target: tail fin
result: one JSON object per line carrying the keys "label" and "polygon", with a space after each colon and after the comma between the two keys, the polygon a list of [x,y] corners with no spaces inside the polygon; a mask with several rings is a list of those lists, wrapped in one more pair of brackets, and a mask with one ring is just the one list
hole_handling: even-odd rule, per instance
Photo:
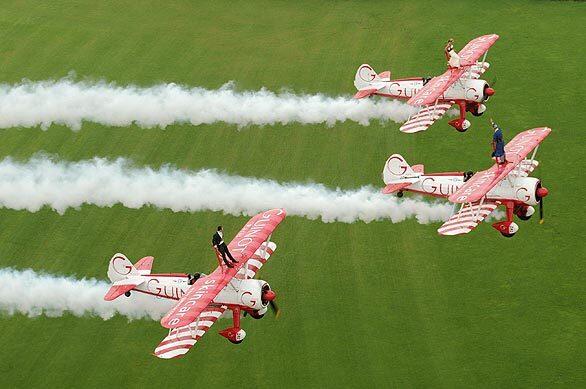
{"label": "tail fin", "polygon": [[358,99],[370,96],[371,95],[386,85],[384,84],[380,84],[386,81],[390,81],[390,71],[386,71],[378,75],[371,66],[367,64],[362,64],[358,69],[355,75],[354,85],[358,91],[354,97]]}
{"label": "tail fin", "polygon": [[414,170],[400,154],[392,154],[387,160],[383,172],[383,178],[384,182],[387,186],[383,189],[383,193],[388,194],[395,192],[407,187],[412,184],[418,182],[423,171],[423,165],[416,165]]}
{"label": "tail fin", "polygon": [[130,276],[136,276],[141,275],[136,268],[128,258],[123,254],[117,253],[110,260],[107,274],[111,282],[116,282],[127,278]]}
{"label": "tail fin", "polygon": [[124,254],[116,253],[110,261],[107,275],[113,284],[104,297],[105,301],[111,301],[133,289],[144,282],[144,278],[141,277],[141,272],[147,271],[146,275],[150,273],[150,266],[152,266],[152,257],[145,257],[136,264],[143,268],[148,267],[148,270],[143,270],[139,271]]}

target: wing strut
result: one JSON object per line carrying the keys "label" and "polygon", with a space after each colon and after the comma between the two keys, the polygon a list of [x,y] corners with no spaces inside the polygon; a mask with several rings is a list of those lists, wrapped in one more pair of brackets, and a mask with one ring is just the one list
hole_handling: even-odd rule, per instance
{"label": "wing strut", "polygon": [[531,165],[532,165],[538,149],[539,147],[539,143],[534,149],[534,150],[531,157]]}
{"label": "wing strut", "polygon": [[478,217],[480,213],[481,208],[486,198],[486,194],[485,196],[481,198],[480,202],[479,202],[477,211],[474,215],[474,219],[475,221]]}
{"label": "wing strut", "polygon": [[484,68],[485,61],[488,51],[489,50],[486,50],[483,56],[482,62],[481,64],[481,68]]}
{"label": "wing strut", "polygon": [[461,216],[461,213],[460,213],[464,207],[466,203],[462,203],[462,204],[458,212],[458,216],[457,218],[458,222]]}

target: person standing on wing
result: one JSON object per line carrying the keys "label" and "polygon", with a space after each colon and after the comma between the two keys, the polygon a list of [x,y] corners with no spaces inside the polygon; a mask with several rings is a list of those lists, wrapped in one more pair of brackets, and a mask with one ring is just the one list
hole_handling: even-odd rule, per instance
{"label": "person standing on wing", "polygon": [[229,251],[227,246],[224,241],[223,234],[223,230],[222,226],[218,226],[217,229],[212,238],[212,244],[214,248],[220,252],[223,261],[227,267],[232,268],[233,266],[227,259],[226,257],[227,255],[232,263],[237,263],[238,261],[234,259]]}
{"label": "person standing on wing", "polygon": [[444,51],[446,58],[448,62],[448,67],[451,68],[459,68],[460,66],[460,59],[459,55],[454,51],[453,41],[454,42],[453,38],[450,38],[447,42],[446,47],[445,45]]}
{"label": "person standing on wing", "polygon": [[503,138],[502,130],[498,126],[491,118],[490,120],[491,125],[494,130],[492,143],[492,147],[493,151],[492,156],[495,160],[498,165],[502,165],[506,163],[505,144]]}

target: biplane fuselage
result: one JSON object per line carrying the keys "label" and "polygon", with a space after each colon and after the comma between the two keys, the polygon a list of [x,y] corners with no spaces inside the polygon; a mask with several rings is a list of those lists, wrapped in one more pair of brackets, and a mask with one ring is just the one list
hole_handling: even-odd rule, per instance
{"label": "biplane fuselage", "polygon": [[[267,309],[267,302],[262,301],[261,294],[263,289],[270,289],[269,285],[266,281],[254,279],[234,279],[213,299],[212,303],[219,306],[238,307],[246,311],[256,311],[260,315],[264,314]],[[152,274],[141,276],[141,283],[133,288],[131,292],[137,292],[155,297],[160,298],[178,301],[186,292],[189,287],[187,274],[171,273],[169,274]]]}
{"label": "biplane fuselage", "polygon": [[[484,92],[489,86],[487,81],[479,79],[464,79],[453,84],[438,98],[438,102],[455,102],[459,101],[468,102],[483,103],[489,98]],[[386,81],[382,81],[385,85],[372,95],[377,95],[390,98],[405,99],[409,99],[416,95],[418,91],[422,89],[424,85],[424,78],[408,78]]]}
{"label": "biplane fuselage", "polygon": [[[486,200],[503,201],[512,201],[520,204],[533,205],[537,205],[538,201],[535,194],[540,184],[540,180],[532,177],[518,177],[513,173],[509,173],[507,179],[503,180],[493,188],[486,195]],[[420,176],[418,181],[400,190],[413,192],[437,197],[446,198],[455,193],[464,185],[464,172],[451,172],[447,173],[424,174]]]}

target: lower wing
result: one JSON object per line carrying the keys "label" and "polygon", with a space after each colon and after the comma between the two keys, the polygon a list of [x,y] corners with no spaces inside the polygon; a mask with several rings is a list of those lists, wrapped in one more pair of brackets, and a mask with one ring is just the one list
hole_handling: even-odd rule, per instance
{"label": "lower wing", "polygon": [[246,263],[238,272],[235,276],[235,278],[242,279],[249,279],[254,277],[258,271],[267,261],[276,249],[276,244],[273,242],[264,242],[256,251],[250,259]]}
{"label": "lower wing", "polygon": [[186,326],[172,329],[169,333],[157,347],[154,352],[154,355],[163,359],[178,358],[186,354],[217,320],[224,312],[228,308],[225,306],[219,307],[209,307],[203,311],[195,321]]}
{"label": "lower wing", "polygon": [[475,203],[471,204],[467,202],[460,210],[460,211],[453,215],[437,230],[440,235],[456,235],[469,233],[471,231],[483,220],[499,206],[493,202],[484,202],[483,204]]}
{"label": "lower wing", "polygon": [[437,120],[441,118],[452,105],[452,103],[439,103],[437,104],[423,107],[419,112],[409,118],[409,120],[403,124],[400,128],[401,131],[407,133],[413,133],[426,130],[429,127]]}

